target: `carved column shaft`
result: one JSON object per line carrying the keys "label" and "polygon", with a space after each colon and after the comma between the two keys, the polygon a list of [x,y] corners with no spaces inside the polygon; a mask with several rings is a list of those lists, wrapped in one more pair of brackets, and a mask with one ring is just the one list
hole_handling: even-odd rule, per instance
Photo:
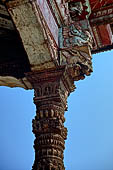
{"label": "carved column shaft", "polygon": [[36,106],[36,115],[34,120],[33,121],[33,134],[34,132],[36,138],[34,143],[35,153],[35,161],[33,166],[33,170],[65,170],[63,160],[64,156],[63,154],[65,147],[65,141],[67,137],[67,130],[64,126],[64,120],[65,122],[64,113],[67,108],[67,98],[70,92],[74,90],[74,86],[73,82],[69,77],[65,70],[65,67],[59,67],[58,69],[50,70],[43,72],[33,74],[33,73],[28,76],[28,78],[32,84],[35,90],[35,93],[34,102]]}

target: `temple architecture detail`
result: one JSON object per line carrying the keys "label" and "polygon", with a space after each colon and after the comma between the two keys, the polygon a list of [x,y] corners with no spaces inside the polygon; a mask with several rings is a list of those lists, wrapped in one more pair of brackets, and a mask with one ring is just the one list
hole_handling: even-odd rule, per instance
{"label": "temple architecture detail", "polygon": [[34,145],[35,155],[35,161],[32,170],[66,170],[63,162],[65,145],[65,141],[67,137],[67,128],[64,126],[65,118],[64,114],[67,109],[67,99],[71,92],[75,91],[75,81],[82,80],[93,72],[92,65],[92,54],[101,52],[113,49],[113,0],[100,0],[102,1],[94,0],[1,0],[0,3],[0,78],[0,86],[17,87],[21,87],[27,90],[34,89],[34,103],[36,106],[36,115],[32,122],[33,130],[35,137]]}
{"label": "temple architecture detail", "polygon": [[27,74],[28,80],[32,83],[35,93],[34,102],[36,106],[36,115],[34,120],[33,121],[33,134],[34,132],[36,138],[35,141],[34,145],[35,151],[35,161],[33,166],[33,170],[48,169],[46,170],[53,169],[59,169],[64,170],[63,158],[64,158],[63,152],[65,147],[65,141],[67,137],[67,130],[64,126],[65,119],[64,117],[64,113],[67,109],[67,98],[72,91],[74,91],[75,87],[73,82],[71,78],[69,76],[65,67],[60,67],[57,69],[50,69],[47,71]]}

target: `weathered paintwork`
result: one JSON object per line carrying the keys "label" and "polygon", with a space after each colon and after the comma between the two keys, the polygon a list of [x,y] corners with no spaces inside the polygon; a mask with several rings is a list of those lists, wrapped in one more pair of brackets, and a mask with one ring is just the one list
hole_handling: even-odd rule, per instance
{"label": "weathered paintwork", "polygon": [[64,48],[70,48],[76,46],[84,46],[86,43],[86,45],[89,44],[89,46],[92,40],[90,39],[92,39],[90,33],[86,30],[88,30],[88,26],[87,29],[81,27],[80,24],[75,22],[75,23],[70,24],[69,26],[60,28],[59,31],[59,44],[61,49]]}
{"label": "weathered paintwork", "polygon": [[42,15],[43,15],[46,22],[52,34],[52,36],[53,36],[56,43],[58,46],[58,25],[57,25],[55,20],[48,5],[47,1],[43,0],[37,0],[37,6],[38,4],[40,9],[42,13]]}
{"label": "weathered paintwork", "polygon": [[[59,28],[63,23],[63,18],[60,12],[61,6],[60,8],[61,5],[58,5],[56,1],[54,0],[47,0],[47,2],[53,15],[58,26]],[[59,3],[61,4],[61,2]]]}

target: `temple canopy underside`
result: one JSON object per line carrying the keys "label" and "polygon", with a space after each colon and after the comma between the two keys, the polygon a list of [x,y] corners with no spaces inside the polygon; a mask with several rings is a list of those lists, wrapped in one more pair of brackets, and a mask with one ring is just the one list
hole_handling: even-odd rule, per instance
{"label": "temple canopy underside", "polygon": [[[89,75],[92,70],[90,62],[91,58],[91,54],[97,53],[113,49],[113,0],[103,0],[101,1],[95,0],[45,0],[47,1],[41,0],[32,1],[26,0],[23,1],[19,0],[7,1],[3,0],[2,3],[0,0],[0,85],[3,85],[11,87],[22,87],[26,89],[33,89],[31,84],[26,77],[27,73],[32,72],[39,72],[45,70],[56,68],[59,66],[69,65],[70,74],[74,80],[82,79],[85,75]],[[75,65],[75,67],[82,67],[81,73],[77,74],[73,76],[73,72],[72,65]],[[87,71],[82,71],[84,67],[88,67]]]}

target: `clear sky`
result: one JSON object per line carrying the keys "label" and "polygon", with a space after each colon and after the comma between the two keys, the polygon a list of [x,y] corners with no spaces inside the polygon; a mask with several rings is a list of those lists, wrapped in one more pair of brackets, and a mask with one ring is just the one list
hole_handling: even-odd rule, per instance
{"label": "clear sky", "polygon": [[[113,170],[113,51],[99,54],[93,56],[93,67],[94,71],[91,76],[88,77],[84,80],[75,83],[77,87],[76,91],[71,94],[68,100],[68,112],[65,113],[66,121],[65,125],[68,129],[68,138],[66,142],[65,159],[64,159],[66,170]],[[26,91],[26,90],[19,88],[14,88],[0,87],[0,170],[31,170],[34,158],[34,153],[33,146],[34,136],[32,133],[32,120],[35,115],[35,106],[33,103],[33,90]]]}

